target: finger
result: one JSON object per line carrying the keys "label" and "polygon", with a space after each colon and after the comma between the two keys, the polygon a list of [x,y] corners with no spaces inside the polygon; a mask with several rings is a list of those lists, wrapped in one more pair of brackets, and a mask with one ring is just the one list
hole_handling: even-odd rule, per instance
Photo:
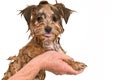
{"label": "finger", "polygon": [[76,75],[82,73],[84,70],[77,71],[71,68],[71,70],[69,70],[67,74],[74,75]]}
{"label": "finger", "polygon": [[79,74],[80,73],[82,72],[80,71],[76,71],[71,67],[67,69],[66,70],[66,74],[75,75]]}
{"label": "finger", "polygon": [[64,60],[70,60],[74,61],[74,59],[69,56],[65,54],[61,53],[61,59]]}
{"label": "finger", "polygon": [[74,59],[64,53],[61,52],[61,53],[54,51],[48,51],[49,55],[51,52],[52,56],[53,54],[62,59],[65,59],[72,60]]}

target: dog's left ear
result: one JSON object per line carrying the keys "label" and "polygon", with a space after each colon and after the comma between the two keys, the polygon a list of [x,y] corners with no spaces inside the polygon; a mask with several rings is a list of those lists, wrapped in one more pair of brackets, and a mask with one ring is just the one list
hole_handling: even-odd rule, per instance
{"label": "dog's left ear", "polygon": [[71,13],[75,11],[69,9],[64,6],[64,4],[60,3],[56,3],[54,6],[57,8],[60,14],[65,21],[67,25],[67,23]]}

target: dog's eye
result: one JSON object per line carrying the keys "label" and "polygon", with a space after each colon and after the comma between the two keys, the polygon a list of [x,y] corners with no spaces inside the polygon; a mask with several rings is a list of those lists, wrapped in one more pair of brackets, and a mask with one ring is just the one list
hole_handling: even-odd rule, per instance
{"label": "dog's eye", "polygon": [[56,22],[57,21],[57,17],[53,16],[53,21]]}
{"label": "dog's eye", "polygon": [[42,17],[38,17],[37,20],[39,23],[43,21],[43,18]]}

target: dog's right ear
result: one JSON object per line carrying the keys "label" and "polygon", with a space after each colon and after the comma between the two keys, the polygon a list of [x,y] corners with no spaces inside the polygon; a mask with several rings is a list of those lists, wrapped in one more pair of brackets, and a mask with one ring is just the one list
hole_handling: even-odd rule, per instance
{"label": "dog's right ear", "polygon": [[28,25],[30,24],[30,18],[31,20],[32,11],[33,13],[36,8],[36,6],[34,5],[30,6],[29,6],[22,10],[21,10],[20,14],[24,16],[25,20],[26,20]]}

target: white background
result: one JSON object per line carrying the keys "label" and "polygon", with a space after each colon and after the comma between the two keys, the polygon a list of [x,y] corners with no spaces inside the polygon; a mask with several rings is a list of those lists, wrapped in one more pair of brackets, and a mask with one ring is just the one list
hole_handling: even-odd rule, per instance
{"label": "white background", "polygon": [[[68,24],[64,24],[65,31],[61,36],[61,43],[62,47],[66,50],[68,55],[79,61],[85,62],[88,66],[83,73],[75,76],[76,75],[63,75],[61,76],[55,75],[51,73],[47,73],[47,76],[45,80],[120,80],[120,76],[119,78],[120,72],[120,67],[119,63],[120,58],[119,53],[120,55],[120,2],[117,0],[58,0],[58,2],[62,2],[63,3],[69,8],[76,11],[76,12],[71,15]],[[10,56],[14,56],[12,55],[18,54],[20,48],[21,48],[29,41],[28,37],[29,35],[29,31],[27,34],[27,25],[24,19],[24,18],[19,15],[19,10],[24,9],[27,5],[36,4],[36,6],[39,2],[39,0],[2,0],[0,3],[0,79],[2,78],[3,74],[7,69],[8,67],[9,61],[5,60]],[[56,0],[47,0],[51,3],[54,4]]]}

